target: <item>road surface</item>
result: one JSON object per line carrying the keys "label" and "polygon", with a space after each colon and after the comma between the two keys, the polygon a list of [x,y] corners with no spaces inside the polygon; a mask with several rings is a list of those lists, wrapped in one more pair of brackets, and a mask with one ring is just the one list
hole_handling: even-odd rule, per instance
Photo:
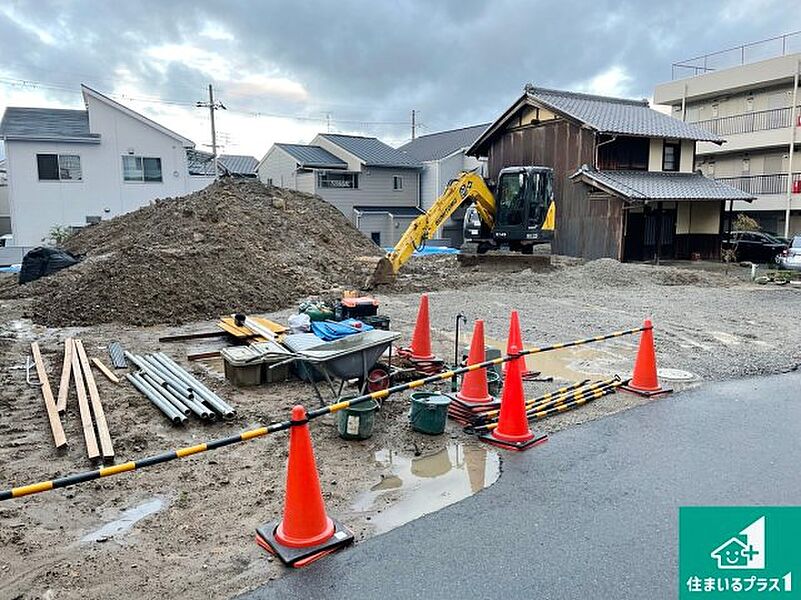
{"label": "road surface", "polygon": [[680,505],[753,504],[798,504],[801,500],[801,446],[798,442],[801,419],[801,373],[709,384],[555,434],[548,443],[521,454],[504,453],[503,474],[495,485],[472,497],[327,558],[242,596],[248,600],[299,598],[309,600],[337,598],[526,598],[671,599],[677,596],[677,514]]}

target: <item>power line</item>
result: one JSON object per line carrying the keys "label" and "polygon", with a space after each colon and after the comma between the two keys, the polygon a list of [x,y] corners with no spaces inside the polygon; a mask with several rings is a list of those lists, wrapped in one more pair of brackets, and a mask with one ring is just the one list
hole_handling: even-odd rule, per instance
{"label": "power line", "polygon": [[[317,116],[294,114],[287,114],[230,108],[227,112],[258,118],[276,118],[306,122],[314,122],[326,124],[332,123],[366,126],[408,126],[408,121],[389,121],[353,119],[337,119],[329,117],[324,114]],[[0,85],[25,89],[48,89],[73,94],[81,94],[72,87],[65,84],[56,84],[25,79],[20,79],[5,77],[0,77]],[[144,97],[121,94],[103,93],[107,96],[116,100],[179,106],[190,108],[197,107],[195,102],[167,99],[156,97]]]}

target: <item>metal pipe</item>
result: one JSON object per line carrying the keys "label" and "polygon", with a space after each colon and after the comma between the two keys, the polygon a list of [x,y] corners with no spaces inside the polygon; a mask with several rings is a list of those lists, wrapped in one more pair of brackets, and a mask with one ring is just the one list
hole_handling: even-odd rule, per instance
{"label": "metal pipe", "polygon": [[152,373],[148,371],[143,371],[138,374],[142,379],[156,389],[163,399],[170,403],[178,412],[185,416],[189,416],[191,412],[189,408],[184,404],[178,396],[171,392],[169,388],[158,383]]}
{"label": "metal pipe", "polygon": [[[190,388],[189,393],[189,397],[179,395],[175,390],[174,385],[181,386],[179,382],[170,387],[162,387],[165,396],[171,395],[184,406],[188,409],[187,416],[190,411],[202,419],[215,420],[216,414],[195,398]],[[165,373],[163,365],[158,362],[159,372],[165,380],[169,382],[168,375]],[[145,357],[145,360],[149,358],[153,361],[152,357]],[[182,389],[186,390],[186,386]]]}
{"label": "metal pipe", "polygon": [[226,419],[231,419],[236,415],[236,411],[229,405],[176,363],[170,357],[160,352],[153,355],[174,374],[182,380],[189,384],[197,395],[207,402],[213,409],[219,413]]}
{"label": "metal pipe", "polygon": [[134,386],[138,390],[146,397],[166,416],[175,424],[179,424],[187,419],[177,411],[173,406],[163,399],[161,395],[141,378],[136,374],[129,373],[125,376]]}
{"label": "metal pipe", "polygon": [[178,393],[182,398],[191,399],[194,397],[194,392],[190,386],[176,377],[171,373],[160,363],[152,356],[143,355],[141,358],[164,380],[166,384]]}

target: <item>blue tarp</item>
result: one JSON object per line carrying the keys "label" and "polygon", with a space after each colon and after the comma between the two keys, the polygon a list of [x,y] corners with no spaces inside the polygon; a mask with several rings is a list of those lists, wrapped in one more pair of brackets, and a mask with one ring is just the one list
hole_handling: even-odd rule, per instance
{"label": "blue tarp", "polygon": [[313,334],[325,341],[333,341],[351,335],[365,331],[373,330],[373,327],[355,319],[348,319],[340,322],[330,321],[331,320],[321,321],[312,321],[310,326]]}
{"label": "blue tarp", "polygon": [[12,265],[4,267],[0,267],[0,272],[5,273],[19,273],[21,269],[21,264],[14,264],[16,265]]}
{"label": "blue tarp", "polygon": [[[455,248],[434,246],[426,246],[414,252],[415,256],[427,255],[446,254],[459,254],[459,249]],[[383,249],[388,252],[392,252],[394,248],[391,247],[387,248]]]}

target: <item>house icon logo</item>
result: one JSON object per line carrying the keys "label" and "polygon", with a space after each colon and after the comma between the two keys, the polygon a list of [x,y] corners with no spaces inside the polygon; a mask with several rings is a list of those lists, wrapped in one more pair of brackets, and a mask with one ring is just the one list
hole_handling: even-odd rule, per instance
{"label": "house icon logo", "polygon": [[718,569],[765,569],[765,517],[763,516],[713,550],[710,556],[717,561]]}

